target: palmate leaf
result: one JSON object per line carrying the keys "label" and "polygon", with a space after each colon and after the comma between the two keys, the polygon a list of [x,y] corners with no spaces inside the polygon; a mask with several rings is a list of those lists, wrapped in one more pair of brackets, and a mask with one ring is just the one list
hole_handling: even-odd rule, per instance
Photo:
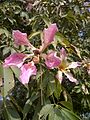
{"label": "palmate leaf", "polygon": [[39,120],[80,120],[80,118],[75,114],[71,111],[65,108],[58,105],[50,104],[48,104],[44,106],[41,110],[39,116]]}

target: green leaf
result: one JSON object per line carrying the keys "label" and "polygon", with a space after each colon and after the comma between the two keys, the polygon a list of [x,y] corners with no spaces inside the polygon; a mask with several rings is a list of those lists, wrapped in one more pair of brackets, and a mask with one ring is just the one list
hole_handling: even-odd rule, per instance
{"label": "green leaf", "polygon": [[2,93],[2,88],[1,88],[3,84],[3,66],[4,65],[0,64],[0,96]]}
{"label": "green leaf", "polygon": [[59,41],[57,42],[59,43],[66,48],[69,53],[73,53],[77,55],[81,58],[80,51],[73,45],[60,33],[58,31],[55,36],[55,40]]}
{"label": "green leaf", "polygon": [[56,81],[55,85],[55,89],[54,94],[57,99],[59,98],[62,91],[61,84],[60,85],[59,81]]}
{"label": "green leaf", "polygon": [[70,22],[75,25],[76,21],[76,18],[72,11],[68,11],[67,16],[66,14],[66,19],[70,21],[68,22]]}
{"label": "green leaf", "polygon": [[16,78],[19,79],[20,73],[20,69],[14,66],[11,67],[11,68],[13,72],[14,73]]}
{"label": "green leaf", "polygon": [[67,109],[64,108],[64,107],[60,107],[62,108],[60,109],[63,116],[67,117],[69,120],[80,120],[80,118],[75,114],[73,114],[75,113]]}
{"label": "green leaf", "polygon": [[69,101],[61,101],[60,104],[61,104],[67,108],[68,109],[73,110],[73,107],[71,102]]}
{"label": "green leaf", "polygon": [[27,100],[23,109],[23,120],[25,119],[33,103],[39,96],[39,93],[32,93],[31,97]]}
{"label": "green leaf", "polygon": [[42,32],[40,31],[36,31],[38,32],[32,32],[28,37],[28,39],[32,39],[35,35],[36,36]]}
{"label": "green leaf", "polygon": [[54,107],[52,111],[49,115],[48,120],[62,120],[63,119],[62,116],[61,112],[57,109],[55,108]]}
{"label": "green leaf", "polygon": [[19,14],[21,10],[21,7],[17,5],[13,5],[12,8],[13,6],[14,12],[15,14]]}
{"label": "green leaf", "polygon": [[53,109],[53,105],[52,104],[48,104],[44,106],[41,110],[39,114],[39,120],[43,120],[44,117],[45,119],[48,115]]}
{"label": "green leaf", "polygon": [[69,42],[61,33],[57,32],[55,36],[55,40],[59,42],[59,43],[65,47],[70,47],[70,43]]}
{"label": "green leaf", "polygon": [[0,64],[0,76],[3,77],[3,66],[4,65]]}
{"label": "green leaf", "polygon": [[54,92],[55,90],[55,81],[54,80],[49,82],[48,81],[47,90],[47,96],[51,96]]}
{"label": "green leaf", "polygon": [[4,116],[6,120],[21,120],[21,119],[17,111],[13,105],[6,101],[4,103]]}
{"label": "green leaf", "polygon": [[41,110],[39,116],[39,120],[47,120],[47,116],[48,118],[48,120],[80,120],[80,118],[75,114],[71,111],[65,108],[58,105],[50,104],[48,104],[44,106]]}
{"label": "green leaf", "polygon": [[36,107],[35,105],[35,110],[32,120],[38,120],[39,114],[40,111],[42,107],[40,102],[39,100]]}
{"label": "green leaf", "polygon": [[52,95],[55,90],[55,80],[54,76],[50,71],[46,71],[43,76],[42,81],[43,79],[42,84],[42,88],[46,90],[47,94],[47,96],[48,96]]}
{"label": "green leaf", "polygon": [[8,47],[4,47],[3,51],[3,55],[7,55],[10,51],[10,48]]}
{"label": "green leaf", "polygon": [[3,95],[5,98],[7,96],[9,91],[14,87],[14,78],[13,73],[10,68],[5,68],[3,69],[4,73],[3,71],[4,78],[4,82]]}
{"label": "green leaf", "polygon": [[47,26],[49,26],[51,23],[50,19],[46,16],[44,15],[45,16],[41,16],[41,17]]}
{"label": "green leaf", "polygon": [[0,28],[0,35],[3,34],[5,34],[8,38],[9,36],[9,32],[6,28],[4,29],[5,28]]}

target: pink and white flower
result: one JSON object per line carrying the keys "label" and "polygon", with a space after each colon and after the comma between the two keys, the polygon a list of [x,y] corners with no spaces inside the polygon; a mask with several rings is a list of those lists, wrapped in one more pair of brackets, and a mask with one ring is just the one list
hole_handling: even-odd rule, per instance
{"label": "pink and white flower", "polygon": [[13,30],[12,36],[13,36],[14,41],[16,45],[27,45],[28,47],[29,43],[29,42],[27,38],[27,34],[25,33],[23,33],[18,30]]}
{"label": "pink and white flower", "polygon": [[20,82],[23,84],[27,84],[29,82],[29,78],[33,75],[36,75],[37,70],[35,64],[34,66],[34,62],[32,61],[26,64],[24,64],[25,59],[28,58],[28,55],[26,55],[22,53],[15,53],[11,55],[5,59],[4,66],[5,67],[15,66],[19,68],[20,70]]}
{"label": "pink and white flower", "polygon": [[78,82],[73,76],[70,72],[70,70],[69,69],[78,67],[79,65],[80,67],[80,62],[74,62],[68,63],[67,60],[67,56],[66,52],[64,48],[63,47],[60,51],[60,57],[56,56],[56,52],[54,51],[49,52],[47,55],[43,55],[44,57],[43,58],[45,59],[45,63],[48,68],[51,69],[58,68],[58,72],[56,76],[56,77],[59,81],[61,83],[63,79],[62,73],[63,74],[64,73],[71,82],[75,82],[77,85]]}
{"label": "pink and white flower", "polygon": [[4,67],[15,66],[17,66],[19,69],[23,64],[24,60],[26,56],[25,54],[21,53],[14,53],[12,54],[8,57],[6,58],[4,63]]}
{"label": "pink and white flower", "polygon": [[56,57],[56,52],[52,51],[51,51],[46,55],[45,59],[45,62],[46,66],[50,69],[52,69],[60,65],[60,61],[61,62],[59,57],[57,55]]}
{"label": "pink and white flower", "polygon": [[47,46],[51,44],[52,41],[54,41],[54,37],[56,33],[58,30],[56,23],[53,24],[51,24],[46,30],[46,27],[43,31],[43,35],[42,42],[41,50],[39,51],[43,51]]}
{"label": "pink and white flower", "polygon": [[35,66],[33,61],[31,62],[27,63],[29,64],[24,64],[20,69],[21,71],[20,76],[20,80],[22,84],[28,84],[29,80],[32,75],[36,75],[37,71],[36,66]]}
{"label": "pink and white flower", "polygon": [[74,78],[72,74],[71,74],[69,69],[74,68],[76,68],[80,66],[81,65],[80,62],[74,62],[68,63],[67,60],[67,56],[66,52],[64,48],[63,47],[60,51],[60,56],[61,60],[60,58],[61,62],[61,63],[58,68],[59,70],[58,74],[56,75],[59,77],[57,77],[59,80],[60,82],[61,80],[60,84],[62,81],[62,76],[61,72],[65,74],[70,81],[75,83],[78,84],[78,81]]}
{"label": "pink and white flower", "polygon": [[25,33],[23,33],[18,30],[13,30],[12,34],[14,41],[16,45],[24,45],[32,47],[32,46],[27,38],[27,34]]}

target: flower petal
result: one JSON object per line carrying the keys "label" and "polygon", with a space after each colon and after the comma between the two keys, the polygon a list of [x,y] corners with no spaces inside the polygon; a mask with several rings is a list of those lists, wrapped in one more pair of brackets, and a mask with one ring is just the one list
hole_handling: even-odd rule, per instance
{"label": "flower petal", "polygon": [[63,47],[60,51],[60,55],[61,61],[66,60],[67,59],[67,55],[65,49]]}
{"label": "flower petal", "polygon": [[88,74],[89,76],[90,74],[90,69],[87,70]]}
{"label": "flower petal", "polygon": [[68,67],[69,69],[72,68],[76,68],[82,65],[81,64],[80,62],[71,62],[71,65],[70,63]]}
{"label": "flower petal", "polygon": [[71,73],[67,71],[63,71],[64,73],[70,81],[75,83],[78,84],[77,78],[76,80]]}
{"label": "flower petal", "polygon": [[50,51],[52,52],[48,53],[45,59],[45,63],[48,68],[51,69],[55,68],[55,67],[59,66],[59,65],[61,62],[59,57],[57,55],[56,57],[56,52],[54,51]]}
{"label": "flower petal", "polygon": [[30,46],[30,44],[27,38],[27,34],[25,33],[23,33],[18,30],[13,30],[12,34],[14,41],[16,45],[23,45]]}
{"label": "flower petal", "polygon": [[27,64],[24,64],[21,68],[20,80],[22,84],[27,84],[29,82],[29,78],[33,75],[36,75],[37,70],[35,64],[34,66],[34,62],[31,62]]}
{"label": "flower petal", "polygon": [[26,11],[31,12],[32,8],[33,8],[33,4],[32,3],[28,3],[27,8],[26,6]]}
{"label": "flower petal", "polygon": [[56,77],[59,81],[61,85],[63,78],[61,70],[60,72],[59,70],[56,76]]}
{"label": "flower petal", "polygon": [[54,39],[54,37],[56,33],[58,30],[56,23],[52,24],[46,29],[46,27],[43,32],[43,36],[41,50],[40,51],[44,50],[50,43],[51,45],[51,43]]}
{"label": "flower petal", "polygon": [[21,53],[15,53],[11,55],[5,59],[4,67],[15,66],[17,66],[19,69],[21,67],[26,56],[25,54]]}

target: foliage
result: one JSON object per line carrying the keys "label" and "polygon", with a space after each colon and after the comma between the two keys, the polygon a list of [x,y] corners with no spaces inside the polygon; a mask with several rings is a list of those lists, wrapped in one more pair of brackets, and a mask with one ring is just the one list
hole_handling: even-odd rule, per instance
{"label": "foliage", "polygon": [[[84,119],[83,115],[85,112],[89,112],[90,108],[90,75],[88,75],[88,70],[90,70],[90,45],[89,47],[90,41],[90,24],[89,9],[88,11],[89,6],[84,6],[85,0],[79,1],[81,0],[39,0],[41,1],[33,0],[35,1],[29,0],[10,0],[12,1],[7,0],[5,1],[1,0],[0,7],[0,65],[0,96],[2,96],[2,99],[0,99],[0,113],[2,119],[10,120],[14,119],[21,120],[21,119],[26,120],[30,120],[28,119],[35,120],[63,120],[61,119],[70,120],[77,120],[81,119],[76,115],[78,115]],[[4,59],[15,52],[19,52],[29,54],[32,52],[27,47],[23,46],[16,47],[14,44],[12,36],[12,30],[19,30],[25,33],[27,33],[29,41],[38,49],[41,44],[42,30],[52,23],[57,23],[58,28],[59,32],[56,33],[55,38],[55,42],[49,46],[45,51],[45,54],[50,48],[59,52],[62,47],[66,49],[68,56],[68,61],[70,62],[74,61],[78,61],[83,64],[80,68],[72,69],[70,70],[77,80],[78,80],[79,84],[75,85],[76,84],[69,82],[64,74],[62,84],[56,79],[55,74],[57,74],[57,69],[50,70],[43,64],[43,60],[38,64],[36,66],[38,70],[36,77],[34,76],[31,77],[28,85],[24,85],[18,80],[20,72],[18,68],[13,67],[7,68],[3,68]],[[30,7],[27,6],[31,4],[31,9]]]}

